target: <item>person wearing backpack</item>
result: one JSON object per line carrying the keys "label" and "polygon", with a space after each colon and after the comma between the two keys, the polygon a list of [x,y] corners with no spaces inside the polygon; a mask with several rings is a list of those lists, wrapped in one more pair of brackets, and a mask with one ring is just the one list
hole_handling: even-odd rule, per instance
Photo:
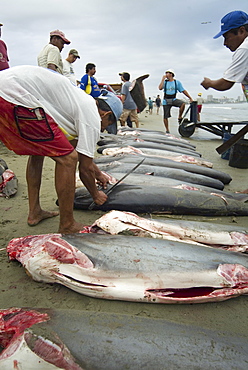
{"label": "person wearing backpack", "polygon": [[183,114],[185,107],[185,103],[181,100],[176,98],[177,92],[183,93],[188,99],[189,97],[190,102],[193,102],[193,99],[185,89],[180,81],[174,79],[175,73],[173,69],[167,69],[159,85],[159,90],[164,90],[163,106],[164,114],[164,122],[166,133],[170,133],[169,129],[168,118],[171,117],[171,107],[174,106],[179,108],[178,122],[181,123]]}

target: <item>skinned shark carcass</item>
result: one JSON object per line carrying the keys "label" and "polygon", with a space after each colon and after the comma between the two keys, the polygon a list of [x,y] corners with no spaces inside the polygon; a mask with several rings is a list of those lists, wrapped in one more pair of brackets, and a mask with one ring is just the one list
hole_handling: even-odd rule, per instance
{"label": "skinned shark carcass", "polygon": [[170,139],[172,138],[161,137],[161,135],[157,135],[157,136],[154,135],[134,137],[121,136],[117,135],[112,135],[108,134],[108,136],[104,134],[101,133],[100,138],[100,140],[98,140],[97,145],[100,146],[112,144],[119,144],[119,146],[126,146],[127,144],[132,146],[132,144],[137,142],[142,143],[140,142],[147,143],[156,143],[176,148],[176,147],[194,150],[197,148],[195,146],[188,143],[181,142],[178,140]]}
{"label": "skinned shark carcass", "polygon": [[139,238],[131,236],[87,234],[74,234],[68,235],[52,234],[14,238],[9,244],[7,248],[10,260],[18,259],[36,282],[59,283],[79,293],[98,298],[117,300],[157,303],[196,303],[220,301],[248,293],[248,257],[240,253],[226,251],[213,248],[186,243],[148,238]]}
{"label": "skinned shark carcass", "polygon": [[107,156],[111,155],[112,156],[123,154],[137,154],[150,157],[164,158],[180,162],[190,163],[210,167],[214,166],[212,163],[200,158],[199,155],[194,154],[184,154],[179,152],[175,152],[170,150],[167,150],[143,148],[142,149],[127,145],[122,147],[110,147],[104,148],[100,147],[98,150],[102,154]]}
{"label": "skinned shark carcass", "polygon": [[129,140],[127,141],[122,143],[110,144],[103,145],[98,148],[97,151],[100,155],[105,149],[113,148],[126,147],[128,146],[140,149],[142,151],[145,149],[159,150],[164,150],[168,152],[176,152],[178,156],[179,155],[183,154],[195,157],[201,157],[201,154],[193,149],[180,147],[181,146],[174,146],[165,144],[148,142],[144,141],[133,141]]}
{"label": "skinned shark carcass", "polygon": [[0,158],[0,197],[2,197],[9,198],[17,193],[18,185],[18,181],[16,176],[13,171],[8,168],[7,164],[4,160]]}
{"label": "skinned shark carcass", "polygon": [[207,222],[180,220],[173,220],[167,219],[163,220],[143,218],[135,214],[135,213],[112,210],[99,218],[89,227],[89,232],[99,232],[104,231],[112,235],[124,234],[128,234],[141,237],[148,237],[193,243],[220,248],[227,250],[239,252],[248,252],[248,232],[242,228],[229,225],[224,225]]}

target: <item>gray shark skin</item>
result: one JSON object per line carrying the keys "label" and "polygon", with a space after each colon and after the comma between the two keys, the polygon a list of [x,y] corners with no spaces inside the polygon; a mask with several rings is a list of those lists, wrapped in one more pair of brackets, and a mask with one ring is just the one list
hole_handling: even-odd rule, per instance
{"label": "gray shark skin", "polygon": [[[232,179],[230,175],[221,171],[215,170],[215,169],[188,163],[178,162],[168,159],[164,158],[152,157],[146,157],[144,163],[145,164],[151,166],[150,172],[153,166],[167,167],[171,168],[184,170],[192,173],[204,175],[213,178],[220,180],[225,185],[230,183]],[[106,164],[111,162],[116,161],[123,163],[138,163],[145,156],[137,155],[129,155],[107,156],[103,156],[99,158],[95,158],[94,161],[95,163],[100,165],[105,163]]]}
{"label": "gray shark skin", "polygon": [[[216,193],[209,193],[196,190],[188,190],[169,187],[142,185],[132,185],[121,183],[108,195],[107,201],[103,205],[99,206],[95,205],[93,209],[97,210],[108,211],[112,210],[127,211],[137,213],[158,213],[184,215],[213,216],[226,216],[231,215],[248,216],[248,203],[244,201],[230,198],[226,198],[220,194]],[[92,199],[88,191],[84,187],[76,189],[74,201],[74,208],[77,209],[87,210],[92,201]]]}
{"label": "gray shark skin", "polygon": [[131,141],[133,142],[138,140],[141,141],[165,144],[173,146],[177,146],[190,149],[195,149],[195,145],[192,144],[188,142],[180,140],[180,139],[169,138],[164,135],[156,134],[142,134],[134,136],[123,136],[119,135],[103,134],[101,132],[100,139],[97,143],[98,146],[104,145],[120,143],[124,143],[127,141]]}
{"label": "gray shark skin", "polygon": [[165,319],[158,319],[120,314],[113,314],[105,312],[89,312],[73,310],[45,310],[51,318],[49,325],[70,348],[74,355],[79,361],[82,367],[87,370],[91,369],[100,370],[122,370],[131,369],[138,370],[142,369],[147,370],[153,369],[178,370],[190,369],[195,370],[243,370],[247,368],[248,357],[247,352],[247,338],[227,331],[210,330],[196,325],[187,325],[180,323],[175,323]]}
{"label": "gray shark skin", "polygon": [[[63,364],[60,368],[92,370],[140,369],[149,370],[153,368],[161,369],[180,370],[188,369],[207,370],[246,369],[248,360],[247,349],[247,338],[240,334],[231,333],[226,330],[212,330],[194,324],[188,325],[181,323],[174,323],[167,319],[162,319],[127,315],[114,313],[65,309],[56,309],[38,308],[36,312],[49,318],[47,322],[35,323],[25,331],[25,338],[32,336],[32,343],[36,337],[41,342],[43,337],[49,339],[50,343],[44,340],[43,352],[47,351],[47,345],[50,344],[51,351],[55,350],[52,358],[58,358],[58,348],[59,338],[63,343],[63,349],[68,358],[67,347],[77,360],[77,364],[73,363],[71,359],[67,367]],[[8,361],[8,355],[1,363],[1,369],[14,370],[20,367],[31,370],[38,369],[45,370],[59,368],[47,362],[38,357],[33,357],[28,342],[24,341],[29,352],[19,354],[18,361]],[[24,322],[21,318],[15,322],[20,328]],[[28,315],[32,314],[33,310],[24,309]],[[11,356],[17,360],[16,351]],[[23,309],[14,309],[23,311]]]}
{"label": "gray shark skin", "polygon": [[[167,178],[175,179],[188,182],[195,184],[207,186],[221,190],[223,190],[224,186],[223,182],[215,178],[199,174],[186,171],[182,169],[165,167],[159,166],[154,166],[146,165],[145,162],[139,166],[133,173],[138,174],[152,174],[155,176],[159,176]],[[123,163],[119,161],[115,161],[117,162],[113,162],[105,164],[98,164],[98,166],[101,171],[112,172],[121,172],[126,173],[130,171],[134,167],[134,163]],[[166,185],[166,178],[165,183]]]}

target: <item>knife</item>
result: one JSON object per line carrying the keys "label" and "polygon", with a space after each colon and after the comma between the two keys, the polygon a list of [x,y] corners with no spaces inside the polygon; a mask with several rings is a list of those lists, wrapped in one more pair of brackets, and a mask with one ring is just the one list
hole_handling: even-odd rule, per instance
{"label": "knife", "polygon": [[[129,175],[134,171],[144,162],[145,158],[144,158],[137,164],[128,172],[119,180],[105,191],[104,191],[106,195],[107,195],[115,189],[118,185],[120,183]],[[88,210],[92,210],[96,204],[95,203],[94,201],[89,205]]]}

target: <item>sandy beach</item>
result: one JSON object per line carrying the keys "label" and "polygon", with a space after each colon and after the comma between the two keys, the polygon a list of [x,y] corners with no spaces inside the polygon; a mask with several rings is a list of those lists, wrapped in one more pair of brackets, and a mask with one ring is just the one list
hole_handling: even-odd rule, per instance
{"label": "sandy beach", "polygon": [[[224,329],[231,333],[239,333],[248,339],[247,329],[248,325],[248,297],[243,296],[223,302],[194,305],[162,305],[102,300],[83,296],[62,286],[34,282],[25,272],[23,267],[17,262],[9,262],[7,257],[5,248],[11,239],[27,235],[54,233],[58,232],[58,218],[46,220],[34,227],[27,226],[27,211],[28,207],[27,190],[25,178],[25,170],[27,157],[17,155],[10,151],[0,143],[0,158],[4,159],[10,169],[14,171],[19,181],[18,193],[10,199],[0,198],[0,206],[1,210],[0,217],[1,226],[0,237],[0,249],[1,288],[0,303],[0,308],[17,307],[25,307],[89,311],[91,313],[96,312],[105,312],[119,314],[136,315],[144,317],[166,319],[173,322],[198,325],[203,328],[214,329],[220,332]],[[247,188],[248,169],[241,169],[229,167],[227,160],[222,159],[215,149],[223,141],[215,135],[204,136],[199,128],[192,137],[188,140],[196,146],[196,150],[201,153],[204,159],[213,162],[213,168],[228,173],[233,177],[231,183],[225,187],[225,191],[230,191],[234,192],[243,190]],[[45,161],[41,194],[41,204],[44,209],[57,210],[56,202],[56,194],[54,188],[54,162],[47,157]],[[208,221],[223,224],[241,226],[248,229],[248,217],[218,217],[176,216],[184,219]],[[154,111],[152,116],[144,111],[140,116],[140,127],[164,131],[161,115],[156,115]],[[75,218],[84,224],[89,225],[103,214],[101,211],[75,211]],[[176,120],[176,112],[170,120],[171,133],[179,137]]]}

